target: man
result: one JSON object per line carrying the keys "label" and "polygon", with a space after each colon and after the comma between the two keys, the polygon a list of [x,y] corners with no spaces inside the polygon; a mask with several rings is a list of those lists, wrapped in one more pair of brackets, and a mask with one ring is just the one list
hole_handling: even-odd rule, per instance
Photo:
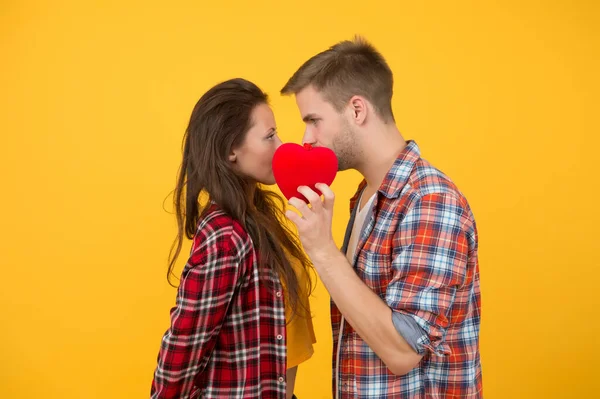
{"label": "man", "polygon": [[332,298],[331,314],[334,343],[334,397],[339,399],[354,398],[479,398],[483,396],[479,349],[480,295],[478,260],[478,237],[474,218],[467,201],[452,181],[420,156],[420,149],[414,141],[405,141],[396,126],[392,110],[393,75],[383,56],[364,39],[358,37],[351,41],[343,41],[309,59],[289,80],[281,92],[285,95],[294,94],[302,117],[306,124],[303,142],[332,149],[338,157],[340,170],[355,169],[365,177],[349,204],[351,213],[341,254],[332,237],[332,213],[334,194],[327,185],[316,185],[323,194],[323,200],[307,186],[297,189],[310,201],[310,207],[297,197],[289,201],[301,214],[288,210],[286,214],[298,227],[301,241]]}

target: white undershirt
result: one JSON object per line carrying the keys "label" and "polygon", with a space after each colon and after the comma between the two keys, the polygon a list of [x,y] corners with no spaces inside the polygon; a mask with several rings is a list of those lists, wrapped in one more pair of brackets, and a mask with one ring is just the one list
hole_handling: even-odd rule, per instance
{"label": "white undershirt", "polygon": [[[365,220],[370,213],[372,203],[375,197],[376,192],[369,199],[362,209],[360,205],[362,201],[362,193],[356,206],[357,207],[353,226],[346,253],[346,257],[350,265],[354,266],[354,258],[356,250],[363,228]],[[336,365],[336,399],[338,398],[339,390],[339,364],[341,351],[342,337],[345,319],[342,315],[338,339],[338,345]]]}
{"label": "white undershirt", "polygon": [[371,207],[371,205],[375,197],[375,194],[372,195],[362,209],[361,209],[360,205],[362,201],[362,193],[357,205],[357,211],[354,222],[346,253],[346,257],[349,263],[353,266],[354,255],[355,257],[356,248],[360,239],[361,233],[363,229],[364,223]]}

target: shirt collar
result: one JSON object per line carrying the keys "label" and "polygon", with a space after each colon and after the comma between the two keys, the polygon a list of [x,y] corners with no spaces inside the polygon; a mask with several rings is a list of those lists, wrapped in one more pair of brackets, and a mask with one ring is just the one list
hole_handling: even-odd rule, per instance
{"label": "shirt collar", "polygon": [[[393,199],[399,196],[403,187],[405,186],[416,163],[420,158],[420,149],[415,141],[408,141],[406,146],[400,153],[384,179],[378,191],[388,199]],[[350,201],[350,209],[354,208],[361,193],[367,184],[366,180],[363,179],[354,195]]]}

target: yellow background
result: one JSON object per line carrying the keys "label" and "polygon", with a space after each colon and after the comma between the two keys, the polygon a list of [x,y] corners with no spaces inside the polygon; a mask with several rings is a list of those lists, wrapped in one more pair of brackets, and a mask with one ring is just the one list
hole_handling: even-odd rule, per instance
{"label": "yellow background", "polygon": [[[167,253],[175,232],[173,216],[163,211],[163,201],[174,185],[182,135],[193,106],[203,92],[218,81],[237,76],[248,77],[270,94],[283,141],[299,141],[304,130],[293,99],[279,97],[278,90],[304,60],[334,43],[360,32],[373,42],[387,58],[395,74],[394,108],[400,131],[420,144],[424,157],[449,174],[470,199],[480,229],[483,312],[481,343],[486,398],[589,398],[595,396],[599,350],[598,251],[598,114],[599,28],[597,1],[422,2],[376,1],[229,2],[59,1],[4,0],[0,4],[0,63],[1,201],[0,380],[0,398],[147,398],[160,342],[176,292],[165,281]],[[330,332],[327,294],[320,285],[312,300],[318,342],[314,358],[300,369],[297,392],[300,399],[330,398]],[[347,202],[358,182],[358,173],[345,171],[333,184],[338,199],[334,223],[336,241],[341,242],[347,217]]]}

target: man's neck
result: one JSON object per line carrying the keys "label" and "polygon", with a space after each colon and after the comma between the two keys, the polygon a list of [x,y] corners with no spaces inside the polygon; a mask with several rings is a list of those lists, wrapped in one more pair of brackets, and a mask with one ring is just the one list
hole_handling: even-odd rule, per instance
{"label": "man's neck", "polygon": [[364,177],[367,183],[362,198],[365,200],[360,203],[365,202],[378,190],[389,171],[399,155],[406,146],[406,142],[400,133],[394,125],[375,137],[371,141],[371,145],[364,146],[362,161],[356,168]]}

